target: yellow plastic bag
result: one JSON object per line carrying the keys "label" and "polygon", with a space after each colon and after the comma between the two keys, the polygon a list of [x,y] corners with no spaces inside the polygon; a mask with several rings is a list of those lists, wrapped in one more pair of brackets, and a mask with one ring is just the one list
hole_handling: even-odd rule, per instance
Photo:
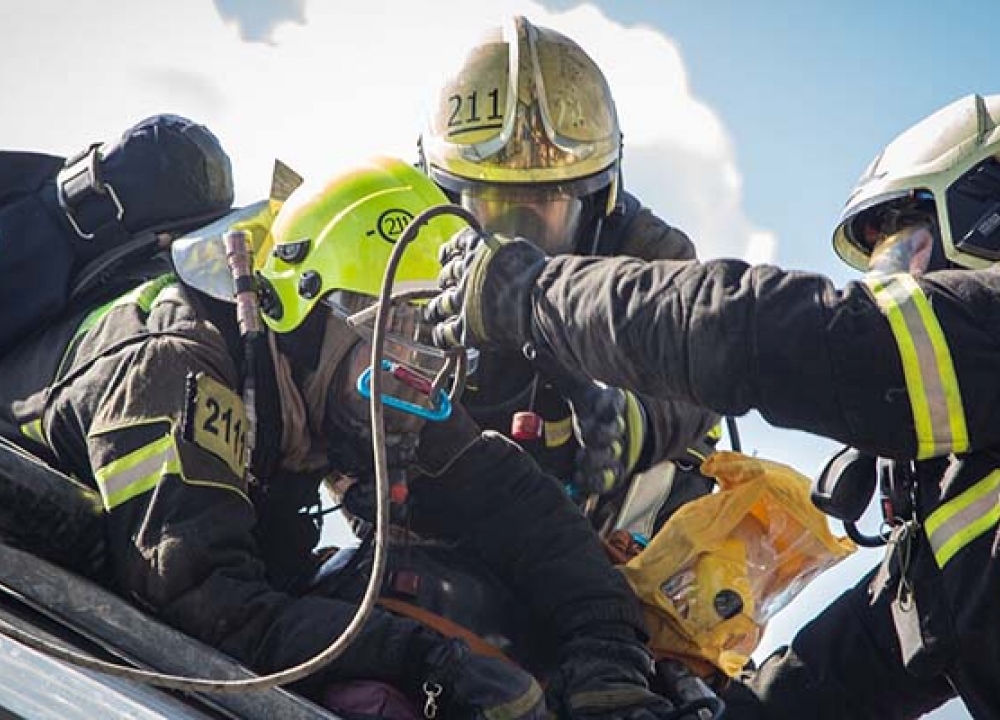
{"label": "yellow plastic bag", "polygon": [[800,592],[810,580],[857,549],[849,539],[832,536],[825,516],[810,503],[809,480],[789,466],[732,452],[716,452],[702,465],[701,472],[718,480],[720,490],[683,505],[660,530],[645,549],[621,568],[643,606],[652,637],[651,647],[655,657],[675,657],[706,673],[717,667],[730,676],[737,674],[758,644],[768,619]]}

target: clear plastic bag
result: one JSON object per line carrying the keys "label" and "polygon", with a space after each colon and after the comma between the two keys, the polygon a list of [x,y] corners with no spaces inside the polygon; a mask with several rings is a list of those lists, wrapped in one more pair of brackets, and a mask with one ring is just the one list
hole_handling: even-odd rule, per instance
{"label": "clear plastic bag", "polygon": [[707,672],[715,667],[732,676],[740,672],[759,642],[767,621],[819,574],[853,552],[856,546],[848,539],[832,536],[825,516],[809,501],[810,480],[786,465],[730,452],[716,452],[702,465],[701,472],[718,480],[719,490],[681,506],[642,552],[623,566],[623,571],[643,605],[652,636],[651,647],[656,657],[676,657]]}

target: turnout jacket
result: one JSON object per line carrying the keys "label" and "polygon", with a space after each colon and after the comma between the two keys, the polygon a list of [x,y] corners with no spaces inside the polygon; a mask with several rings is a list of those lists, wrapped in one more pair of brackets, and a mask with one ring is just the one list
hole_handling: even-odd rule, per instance
{"label": "turnout jacket", "polygon": [[[281,469],[249,486],[241,459],[246,438],[246,411],[239,395],[241,363],[232,308],[215,302],[167,276],[148,281],[111,303],[54,326],[0,360],[0,432],[100,491],[105,511],[112,588],[169,623],[263,672],[281,669],[309,658],[341,632],[354,613],[354,603],[300,591],[301,580],[314,570],[318,527],[302,508],[316,504],[319,480],[331,467],[307,474]],[[633,637],[643,637],[641,614],[624,580],[611,567],[586,521],[553,482],[516,445],[495,434],[484,434],[440,478],[420,478],[411,485],[413,529],[447,539],[458,540],[504,580],[555,638],[569,637],[594,624],[608,623]],[[411,621],[379,611],[347,652],[324,671],[323,677],[365,677],[405,685],[419,681],[424,654],[439,637]]]}
{"label": "turnout jacket", "polygon": [[764,664],[754,683],[766,717],[914,718],[957,691],[976,718],[1000,715],[1000,641],[1000,574],[997,566],[1000,477],[1000,269],[939,271],[916,279],[906,274],[868,278],[839,289],[822,276],[735,261],[642,263],[634,260],[558,257],[549,260],[533,284],[529,324],[533,342],[571,370],[653,396],[691,402],[737,416],[755,407],[772,424],[820,434],[909,467],[914,472],[915,536],[904,574],[936,643],[932,653],[903,670],[907,654],[890,601],[899,594],[898,572],[881,595],[865,580],[800,633],[787,653]]}
{"label": "turnout jacket", "polygon": [[[537,441],[527,441],[522,444],[548,472],[566,481],[573,475],[578,445],[573,435],[571,411],[558,388],[558,380],[543,374],[536,387],[533,381],[535,370],[520,352],[485,352],[481,353],[479,370],[471,377],[464,398],[466,406],[481,425],[505,434],[510,432],[512,415],[516,412],[533,408],[544,420],[543,437]],[[686,260],[695,258],[695,247],[686,234],[655,215],[631,194],[623,193],[622,200],[615,212],[605,221],[591,254],[603,256],[627,256],[650,260]],[[688,449],[703,437],[720,419],[712,412],[683,400],[640,396],[647,423],[647,441],[636,472],[665,459],[683,459],[696,464],[698,459],[688,459]]]}

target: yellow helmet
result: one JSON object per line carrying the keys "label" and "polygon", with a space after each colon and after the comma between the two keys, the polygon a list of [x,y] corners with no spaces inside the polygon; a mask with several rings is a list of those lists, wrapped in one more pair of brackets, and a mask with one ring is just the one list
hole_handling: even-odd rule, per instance
{"label": "yellow helmet", "polygon": [[868,167],[849,196],[833,238],[834,249],[846,263],[860,270],[868,269],[875,239],[893,231],[886,211],[922,213],[935,225],[940,239],[933,252],[940,265],[948,261],[967,268],[982,268],[1000,260],[1000,95],[987,96],[969,95],[941,109],[904,132],[887,146]]}
{"label": "yellow helmet", "polygon": [[615,105],[607,82],[599,67],[574,41],[553,30],[533,25],[525,18],[517,15],[506,28],[494,28],[468,53],[455,74],[447,79],[438,95],[420,142],[422,161],[427,172],[452,198],[472,211],[489,231],[527,237],[551,253],[589,251],[604,218],[613,210],[617,197],[622,142]]}
{"label": "yellow helmet", "polygon": [[[317,182],[306,182],[292,193],[276,216],[272,227],[273,247],[260,268],[261,305],[265,323],[275,332],[288,333],[298,328],[317,303],[333,294],[370,304],[378,294],[393,245],[412,219],[424,209],[449,202],[440,189],[424,174],[402,160],[382,157]],[[404,253],[396,274],[396,291],[417,287],[435,287],[440,268],[437,249],[464,225],[454,216],[439,216],[428,223]]]}

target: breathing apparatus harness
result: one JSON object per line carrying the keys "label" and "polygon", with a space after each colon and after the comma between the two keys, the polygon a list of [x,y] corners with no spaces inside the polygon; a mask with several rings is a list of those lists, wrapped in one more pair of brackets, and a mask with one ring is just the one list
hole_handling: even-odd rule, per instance
{"label": "breathing apparatus harness", "polygon": [[[482,230],[476,218],[460,206],[440,205],[428,209],[413,218],[399,237],[389,258],[377,304],[349,318],[348,323],[355,327],[375,315],[371,349],[371,366],[358,380],[358,388],[370,401],[376,496],[373,557],[370,576],[356,613],[342,633],[321,652],[298,665],[270,674],[248,678],[227,680],[166,674],[129,667],[91,657],[48,641],[0,620],[0,632],[28,647],[75,666],[163,688],[192,692],[231,693],[267,689],[292,683],[317,672],[339,657],[358,636],[376,604],[384,579],[389,536],[391,485],[404,489],[395,493],[398,500],[405,500],[405,466],[389,466],[384,423],[384,405],[433,421],[443,421],[451,415],[451,401],[463,390],[467,368],[464,350],[448,354],[446,364],[431,384],[402,365],[384,358],[384,349],[391,304],[432,296],[433,292],[429,290],[391,294],[396,271],[406,247],[432,218],[449,214],[459,217],[481,234]],[[236,287],[237,311],[245,352],[252,353],[257,344],[253,339],[262,334],[256,302],[257,293],[252,281],[248,233],[236,229],[225,234],[227,257]],[[429,408],[382,393],[384,372],[388,372],[405,384],[428,395]],[[244,401],[254,402],[253,380],[244,386]],[[453,381],[446,391],[444,386],[450,376]],[[254,418],[254,408],[248,407],[248,416]]]}
{"label": "breathing apparatus harness", "polygon": [[[912,463],[879,458],[865,454],[851,447],[846,447],[834,454],[814,481],[811,493],[813,503],[826,514],[841,521],[848,537],[861,547],[876,548],[886,545],[892,529],[909,521],[916,506],[916,474]],[[877,492],[882,518],[882,525],[876,535],[865,534],[857,524]]]}

